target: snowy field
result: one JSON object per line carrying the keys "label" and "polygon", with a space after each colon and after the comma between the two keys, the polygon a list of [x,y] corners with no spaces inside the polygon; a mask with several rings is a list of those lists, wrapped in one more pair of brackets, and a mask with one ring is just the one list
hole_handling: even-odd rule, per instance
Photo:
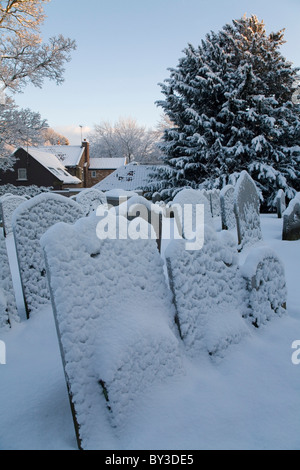
{"label": "snowy field", "polygon": [[[253,328],[252,334],[230,348],[223,359],[214,362],[207,356],[200,357],[196,362],[184,357],[185,374],[169,380],[167,384],[150,387],[136,404],[134,412],[126,423],[118,430],[113,429],[99,418],[99,427],[101,439],[94,447],[106,450],[137,450],[256,449],[300,449],[300,366],[292,364],[292,343],[300,338],[300,241],[286,242],[281,241],[282,221],[275,215],[261,215],[264,243],[275,250],[284,263],[288,290],[288,310],[285,316],[274,320],[257,330]],[[0,391],[0,450],[76,450],[77,446],[52,311],[49,306],[36,313],[27,321],[23,319],[9,331],[0,330],[0,339],[6,343],[6,365],[0,365],[1,386]],[[12,258],[12,266],[16,265]]]}

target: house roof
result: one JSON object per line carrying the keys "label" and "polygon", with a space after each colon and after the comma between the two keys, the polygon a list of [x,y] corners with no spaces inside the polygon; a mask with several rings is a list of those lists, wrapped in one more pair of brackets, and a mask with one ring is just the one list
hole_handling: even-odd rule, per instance
{"label": "house roof", "polygon": [[90,164],[89,169],[92,170],[111,169],[115,170],[125,165],[127,159],[123,158],[90,158]]}
{"label": "house roof", "polygon": [[65,167],[76,167],[79,163],[85,149],[81,145],[76,146],[62,145],[55,145],[53,146],[46,146],[36,147],[37,151],[38,150],[49,154],[50,153],[56,157]]}
{"label": "house roof", "polygon": [[44,167],[49,171],[60,181],[65,184],[80,184],[81,180],[69,174],[66,170],[64,166],[55,155],[51,153],[47,153],[38,149],[31,147],[28,151],[29,155],[30,155]]}
{"label": "house roof", "polygon": [[100,182],[95,185],[94,188],[104,191],[108,191],[114,189],[122,189],[126,191],[132,191],[143,188],[153,180],[152,174],[157,167],[153,165],[139,165],[132,163],[128,164],[119,168]]}

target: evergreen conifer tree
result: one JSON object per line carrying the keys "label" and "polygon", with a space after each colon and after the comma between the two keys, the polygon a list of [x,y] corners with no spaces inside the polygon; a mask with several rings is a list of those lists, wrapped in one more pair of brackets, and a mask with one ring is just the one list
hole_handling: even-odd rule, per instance
{"label": "evergreen conifer tree", "polygon": [[158,185],[155,189],[170,196],[173,188],[188,186],[195,187],[221,187],[234,181],[242,170],[247,170],[258,185],[266,204],[270,207],[277,191],[282,187],[290,199],[300,188],[300,105],[292,100],[299,71],[281,55],[280,47],[284,42],[284,30],[267,35],[264,23],[255,16],[244,17],[224,26],[220,32],[207,34],[206,39],[196,48],[190,45],[184,50],[184,57],[180,59],[177,67],[170,69],[170,77],[160,84],[165,99],[157,102],[174,125],[165,131],[163,140],[160,145],[166,166],[160,173]]}

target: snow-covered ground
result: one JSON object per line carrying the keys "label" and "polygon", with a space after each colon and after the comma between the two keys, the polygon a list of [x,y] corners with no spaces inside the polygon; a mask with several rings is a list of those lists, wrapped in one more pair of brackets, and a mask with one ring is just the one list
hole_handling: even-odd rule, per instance
{"label": "snow-covered ground", "polygon": [[[99,427],[102,431],[102,439],[97,448],[121,450],[125,449],[178,450],[213,449],[300,449],[300,366],[292,364],[292,343],[300,338],[300,241],[288,242],[281,240],[282,221],[274,215],[263,215],[261,219],[264,242],[275,250],[284,263],[288,290],[288,313],[283,317],[275,319],[259,329],[253,329],[252,334],[227,351],[224,358],[216,362],[205,356],[193,361],[184,356],[185,374],[169,380],[167,384],[153,386],[138,400],[134,412],[120,430],[111,429],[107,423],[99,421]],[[45,308],[32,315],[28,321],[23,318],[8,331],[0,330],[0,340],[6,343],[6,365],[0,365],[0,450],[32,450],[77,449],[76,440],[51,306]],[[23,306],[18,302],[20,311]]]}

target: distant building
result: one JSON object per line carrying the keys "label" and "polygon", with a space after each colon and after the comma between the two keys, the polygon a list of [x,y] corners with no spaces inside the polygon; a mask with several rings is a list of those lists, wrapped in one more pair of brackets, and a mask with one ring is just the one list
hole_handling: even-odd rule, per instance
{"label": "distant building", "polygon": [[51,154],[58,159],[65,168],[69,174],[77,178],[81,181],[81,186],[86,188],[88,179],[88,170],[90,158],[89,148],[89,144],[87,141],[83,141],[81,146],[58,145],[50,146],[42,146],[34,148],[41,152]]}
{"label": "distant building", "polygon": [[38,147],[38,150],[47,153],[52,153],[64,166],[69,173],[82,181],[82,187],[89,188],[101,181],[117,169],[126,164],[126,158],[94,158],[90,156],[90,148],[89,143],[85,139],[80,146],[75,146],[59,145]]}
{"label": "distant building", "polygon": [[70,174],[65,167],[53,154],[44,152],[34,148],[25,149],[21,147],[14,151],[12,155],[15,159],[12,169],[7,171],[0,170],[0,185],[10,184],[17,186],[28,186],[35,185],[41,187],[50,187],[56,190],[61,190],[69,188],[79,188],[83,185],[80,179]]}
{"label": "distant building", "polygon": [[130,163],[130,164],[120,167],[104,179],[94,186],[97,189],[104,191],[109,191],[115,189],[122,189],[126,191],[131,191],[142,190],[155,178],[154,173],[158,166],[152,165],[142,165],[135,163]]}
{"label": "distant building", "polygon": [[118,169],[123,168],[126,164],[126,158],[90,158],[90,163],[88,171],[88,187],[91,187],[98,183],[102,181]]}

